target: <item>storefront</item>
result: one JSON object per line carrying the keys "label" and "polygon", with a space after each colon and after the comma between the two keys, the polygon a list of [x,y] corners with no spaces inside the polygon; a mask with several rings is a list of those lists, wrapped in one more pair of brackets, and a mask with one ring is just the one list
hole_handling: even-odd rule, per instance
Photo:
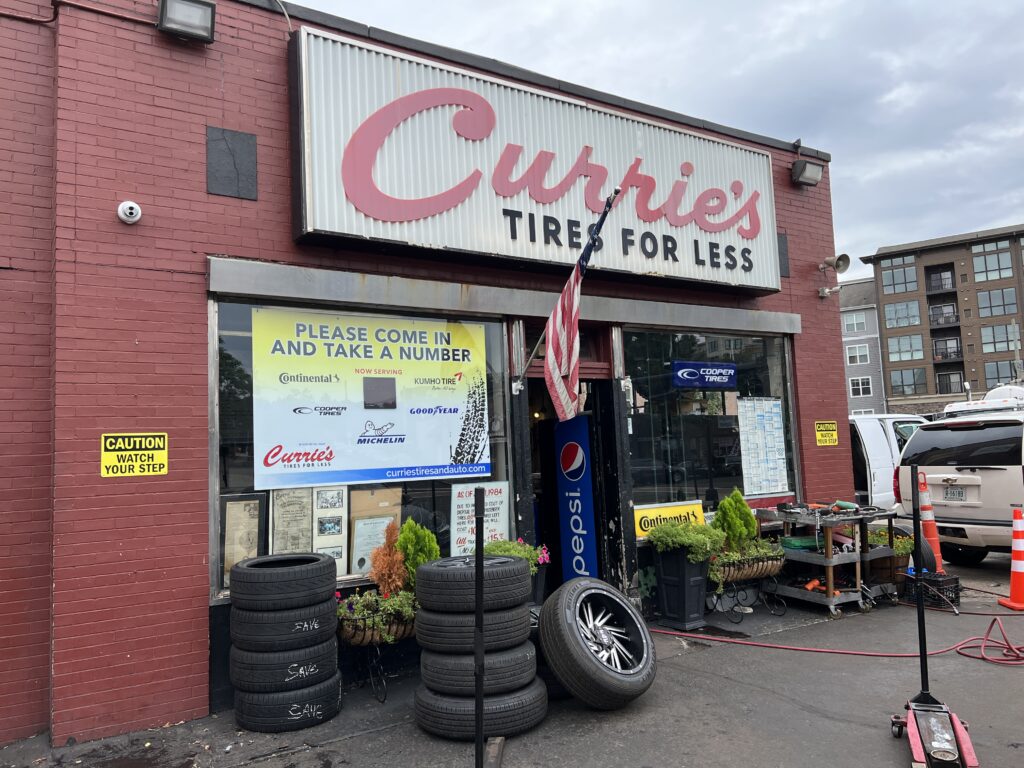
{"label": "storefront", "polygon": [[[469,552],[472,488],[487,487],[487,535],[548,544],[556,581],[575,572],[600,576],[638,600],[644,575],[637,540],[656,518],[711,508],[736,486],[757,505],[852,495],[849,448],[816,440],[814,422],[841,420],[846,412],[837,301],[817,296],[828,277],[817,267],[833,250],[827,155],[581,88],[308,11],[290,36],[278,12],[255,1],[218,4],[218,39],[207,48],[168,40],[130,19],[71,6],[54,44],[70,63],[113,56],[130,89],[107,93],[89,66],[59,70],[52,98],[57,127],[53,143],[56,246],[36,259],[53,267],[52,346],[54,468],[38,465],[31,483],[52,489],[52,506],[35,516],[51,525],[53,595],[26,586],[22,599],[45,600],[51,610],[14,626],[23,637],[50,627],[49,653],[26,663],[23,682],[39,681],[51,700],[0,740],[49,727],[56,744],[202,715],[223,696],[230,566],[255,554],[316,550],[336,557],[340,590],[369,587],[367,558],[389,520],[414,519],[437,533],[443,555]],[[623,189],[583,283],[580,376],[587,403],[583,415],[558,427],[543,379],[543,350],[527,369],[527,360],[605,197],[616,184]],[[135,45],[104,47],[89,31],[114,26],[146,42]],[[795,185],[790,166],[804,158],[824,168],[818,185]],[[127,197],[144,211],[138,224],[123,224],[112,212]]]}

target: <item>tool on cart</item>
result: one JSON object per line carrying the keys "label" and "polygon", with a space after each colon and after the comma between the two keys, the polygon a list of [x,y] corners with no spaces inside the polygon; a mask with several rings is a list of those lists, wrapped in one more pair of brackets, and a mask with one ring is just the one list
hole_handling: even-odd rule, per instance
{"label": "tool on cart", "polygon": [[[912,759],[911,768],[977,768],[979,763],[968,735],[968,727],[948,707],[933,697],[929,690],[927,662],[928,656],[925,620],[923,588],[915,589],[921,675],[921,692],[906,704],[907,715],[892,715],[890,721],[892,735],[899,739],[906,729]],[[912,491],[915,561],[921,563],[921,501],[918,485],[913,483]],[[911,467],[911,477],[917,477],[917,465]]]}

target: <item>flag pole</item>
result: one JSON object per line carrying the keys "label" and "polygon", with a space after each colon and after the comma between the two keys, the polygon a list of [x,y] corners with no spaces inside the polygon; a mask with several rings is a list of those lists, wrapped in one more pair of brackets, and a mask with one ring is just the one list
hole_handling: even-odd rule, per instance
{"label": "flag pole", "polygon": [[[591,230],[588,240],[578,260],[583,266],[584,271],[588,262],[606,218],[616,198],[621,192],[621,187],[615,187],[611,195],[606,198],[604,207],[596,223]],[[546,325],[525,364],[519,377],[512,384],[513,394],[519,394],[522,390],[523,383],[530,365],[537,354],[541,345],[545,341],[546,331]]]}

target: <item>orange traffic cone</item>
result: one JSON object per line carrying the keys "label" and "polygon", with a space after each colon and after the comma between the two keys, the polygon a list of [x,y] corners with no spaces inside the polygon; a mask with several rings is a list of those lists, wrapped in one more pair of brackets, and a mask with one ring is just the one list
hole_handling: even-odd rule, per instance
{"label": "orange traffic cone", "polygon": [[1010,598],[1000,598],[997,603],[1013,610],[1024,611],[1024,513],[1019,505],[1013,509],[1013,528],[1010,585]]}
{"label": "orange traffic cone", "polygon": [[933,551],[936,565],[936,573],[945,574],[942,562],[940,545],[930,493],[925,472],[918,472],[920,514],[922,535]]}

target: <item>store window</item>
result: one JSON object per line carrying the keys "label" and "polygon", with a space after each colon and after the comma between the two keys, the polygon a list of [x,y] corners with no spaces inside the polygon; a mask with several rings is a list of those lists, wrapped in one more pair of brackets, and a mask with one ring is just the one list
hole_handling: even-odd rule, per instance
{"label": "store window", "polygon": [[1012,277],[1013,273],[1011,255],[1009,249],[1009,241],[1000,241],[974,245],[971,249],[973,256],[974,277],[976,282],[982,282]]}
{"label": "store window", "polygon": [[912,368],[914,369],[895,370],[890,372],[891,394],[895,396],[905,395],[926,394],[927,390],[926,372],[924,368]]}
{"label": "store window", "polygon": [[978,291],[978,305],[979,317],[986,317],[1013,314],[1017,312],[1015,293],[1015,287],[988,291]]}
{"label": "store window", "polygon": [[1009,351],[1016,348],[1016,337],[1014,333],[1015,328],[1011,325],[999,325],[995,326],[985,326],[981,327],[982,347],[982,353],[1003,352]]}
{"label": "store window", "polygon": [[851,365],[858,364],[865,364],[869,362],[868,344],[860,344],[846,346],[847,364]]}
{"label": "store window", "polygon": [[848,334],[858,332],[862,332],[866,330],[866,312],[848,312],[843,314],[843,323],[844,333]]}
{"label": "store window", "polygon": [[790,427],[790,404],[787,397],[785,339],[777,337],[726,336],[688,332],[671,333],[625,329],[623,333],[626,371],[628,378],[630,461],[635,505],[647,505],[699,499],[710,509],[735,487],[748,496],[786,494],[795,487],[793,437]]}
{"label": "store window", "polygon": [[850,387],[850,397],[864,397],[872,395],[871,381],[871,377],[858,377],[849,379]]}
{"label": "store window", "polygon": [[880,260],[883,294],[894,294],[914,291],[918,288],[916,268],[914,256],[904,256]]}
{"label": "store window", "polygon": [[381,542],[387,522],[413,519],[436,534],[442,555],[469,552],[468,524],[472,523],[472,488],[483,485],[489,489],[488,534],[511,537],[512,508],[509,464],[506,344],[503,324],[478,320],[367,314],[222,302],[218,304],[218,419],[220,448],[217,460],[220,503],[216,511],[220,540],[212,553],[217,565],[214,592],[224,594],[231,565],[244,557],[290,551],[319,551],[336,557],[339,579],[367,578],[370,551]]}
{"label": "store window", "polygon": [[923,337],[919,334],[912,335],[891,337],[887,340],[888,350],[888,358],[890,362],[906,361],[923,359],[924,355],[923,350]]}
{"label": "store window", "polygon": [[920,314],[920,306],[918,301],[912,301],[908,302],[901,302],[884,305],[885,322],[886,328],[903,327],[919,325],[921,321]]}
{"label": "store window", "polygon": [[985,362],[986,387],[990,389],[1001,384],[1006,384],[1014,380],[1016,376],[1015,367],[1012,361],[998,361],[994,362]]}

